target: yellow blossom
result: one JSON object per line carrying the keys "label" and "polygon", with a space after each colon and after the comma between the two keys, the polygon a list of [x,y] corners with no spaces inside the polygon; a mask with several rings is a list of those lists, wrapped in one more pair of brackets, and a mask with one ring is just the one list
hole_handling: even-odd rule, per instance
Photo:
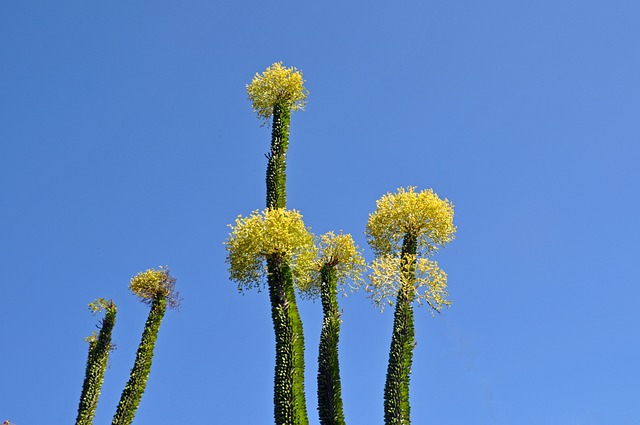
{"label": "yellow blossom", "polygon": [[304,82],[301,72],[294,67],[288,68],[284,67],[281,62],[276,62],[265,70],[262,74],[256,73],[251,83],[246,85],[249,100],[252,102],[252,106],[258,117],[266,121],[272,116],[274,105],[280,104],[293,111],[298,110],[304,110],[305,105],[308,92],[303,86]]}
{"label": "yellow blossom", "polygon": [[[393,304],[400,290],[407,291],[410,301],[427,304],[433,313],[451,304],[447,299],[447,274],[441,270],[436,262],[427,258],[454,238],[456,229],[453,223],[453,205],[447,199],[441,200],[431,189],[416,192],[414,187],[399,188],[397,193],[384,195],[377,203],[377,210],[370,215],[365,233],[369,244],[377,256],[371,266],[370,281],[365,288],[373,302],[382,309]],[[407,240],[415,242],[415,251],[402,251],[403,245]]]}
{"label": "yellow blossom", "polygon": [[169,268],[160,266],[159,270],[151,269],[139,273],[131,279],[129,289],[143,302],[149,304],[154,300],[160,298],[165,298],[169,307],[175,308],[179,308],[180,301],[179,293],[175,291],[175,283],[176,279],[169,274]]}
{"label": "yellow blossom", "polygon": [[314,237],[305,226],[300,213],[294,210],[288,211],[284,209],[268,209],[262,212],[255,211],[248,217],[239,216],[236,220],[234,225],[230,225],[231,231],[226,242],[227,256],[226,261],[229,265],[230,279],[238,283],[238,290],[259,286],[266,276],[266,259],[272,259],[288,263],[291,268],[294,281],[298,286],[308,286],[317,251],[314,242]]}
{"label": "yellow blossom", "polygon": [[453,204],[446,199],[442,200],[430,189],[417,192],[413,186],[406,189],[400,187],[395,194],[388,193],[376,202],[376,211],[369,216],[366,231],[367,241],[377,255],[399,253],[405,234],[416,238],[418,248],[428,255],[453,240],[456,229],[453,223]]}
{"label": "yellow blossom", "polygon": [[[418,258],[412,255],[406,255],[403,259],[395,255],[383,255],[376,258],[371,265],[370,281],[364,287],[374,304],[382,310],[387,306],[392,306],[396,296],[401,287],[407,287],[411,289],[411,299],[416,301],[420,305],[425,304],[429,306],[431,310],[439,312],[443,307],[447,307],[452,303],[447,299],[447,275],[438,265],[436,261],[425,258]],[[413,276],[410,270],[415,267]]]}
{"label": "yellow blossom", "polygon": [[88,304],[89,308],[94,315],[104,310],[115,310],[116,308],[115,303],[111,300],[107,300],[103,298],[99,298]]}
{"label": "yellow blossom", "polygon": [[357,288],[363,281],[362,274],[366,268],[366,264],[358,246],[354,242],[351,234],[341,234],[336,235],[331,231],[322,235],[317,239],[318,251],[318,255],[314,263],[312,274],[312,278],[308,285],[299,288],[308,298],[313,298],[319,295],[319,289],[321,281],[321,269],[326,266],[333,268],[336,277],[337,283],[344,285],[348,279],[352,283],[348,285],[352,290]]}

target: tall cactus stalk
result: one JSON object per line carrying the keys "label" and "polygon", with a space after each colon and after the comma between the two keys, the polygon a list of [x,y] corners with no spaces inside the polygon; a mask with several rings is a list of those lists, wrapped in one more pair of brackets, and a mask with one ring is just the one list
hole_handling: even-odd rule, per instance
{"label": "tall cactus stalk", "polygon": [[117,309],[113,301],[100,298],[89,304],[89,307],[95,315],[99,311],[105,310],[105,316],[100,322],[98,335],[93,334],[85,339],[89,344],[88,357],[82,391],[80,399],[76,421],[76,425],[91,425],[95,414],[108,361],[109,354],[112,349],[112,345],[111,341],[113,328],[115,324]]}
{"label": "tall cactus stalk", "polygon": [[385,425],[410,425],[409,385],[415,341],[413,302],[426,303],[435,313],[451,303],[447,300],[446,275],[435,262],[427,258],[453,239],[456,228],[453,224],[453,205],[447,200],[442,200],[430,190],[415,192],[413,187],[399,189],[397,194],[386,194],[377,203],[376,211],[370,215],[366,232],[368,241],[377,256],[372,265],[371,282],[366,288],[375,304],[381,307],[395,303],[394,322],[384,394],[384,411]]}
{"label": "tall cactus stalk", "polygon": [[277,257],[271,257],[267,260],[268,272],[268,283],[274,330],[276,337],[276,358],[274,388],[275,424],[294,424],[301,423],[297,416],[296,393],[294,386],[296,382],[295,353],[292,348],[295,343],[295,333],[289,309],[290,305],[288,301],[290,297],[287,293],[291,291],[293,287],[290,271],[286,263]]}
{"label": "tall cactus stalk", "polygon": [[321,425],[345,425],[343,406],[339,363],[338,348],[341,318],[337,297],[339,289],[337,285],[341,285],[341,292],[345,293],[344,288],[347,279],[351,280],[351,288],[355,289],[362,281],[361,275],[365,268],[365,262],[351,235],[347,234],[335,235],[332,231],[320,236],[318,240],[318,256],[315,263],[313,276],[309,286],[300,286],[301,293],[308,298],[320,297],[323,309],[323,322],[320,338],[318,354],[317,392],[319,417]]}
{"label": "tall cactus stalk", "polygon": [[319,417],[321,425],[345,425],[341,388],[338,352],[338,347],[340,328],[340,314],[337,301],[337,278],[335,269],[328,264],[321,267],[321,299],[323,310],[323,323],[320,336],[317,383],[318,407]]}
{"label": "tall cactus stalk", "polygon": [[[302,324],[297,306],[293,281],[287,264],[280,261],[267,261],[268,280],[272,310],[272,317],[276,339],[276,360],[274,384],[274,413],[276,424],[290,424],[303,425],[308,423],[304,384],[304,337]],[[267,209],[286,208],[286,155],[289,138],[290,111],[286,104],[281,102],[274,105],[273,112],[271,148],[268,158],[266,177],[267,193]]]}
{"label": "tall cactus stalk", "polygon": [[412,304],[414,295],[416,239],[412,234],[405,234],[401,255],[401,284],[396,298],[393,329],[384,394],[385,424],[410,424],[409,382],[415,343],[414,316]]}
{"label": "tall cactus stalk", "polygon": [[[276,336],[276,356],[274,396],[274,413],[276,424],[304,424],[305,417],[301,416],[306,410],[301,411],[296,394],[305,390],[298,385],[303,382],[296,367],[294,346],[301,329],[301,322],[297,328],[291,318],[290,300],[293,296],[294,286],[309,286],[317,252],[313,236],[305,226],[301,216],[297,211],[288,211],[284,209],[266,209],[263,213],[255,212],[247,218],[238,217],[226,243],[230,279],[237,282],[240,291],[261,286],[266,276],[270,296],[273,323]],[[267,270],[265,275],[265,261]]]}
{"label": "tall cactus stalk", "polygon": [[[276,261],[267,261],[268,281],[276,342],[276,362],[274,382],[274,417],[277,425],[307,425],[308,421],[304,388],[304,338],[302,324],[297,306],[293,283],[286,262]],[[257,74],[246,88],[254,110],[265,121],[272,117],[272,136],[266,175],[266,209],[286,209],[286,156],[289,140],[290,110],[303,110],[307,93],[303,86],[302,74],[294,68],[284,68],[280,62],[272,65],[262,75]]]}
{"label": "tall cactus stalk", "polygon": [[135,276],[131,279],[130,288],[143,302],[151,306],[136,355],[135,363],[131,370],[130,377],[123,391],[115,414],[112,421],[112,425],[130,425],[134,419],[139,403],[146,388],[147,381],[151,368],[155,345],[160,327],[167,308],[179,308],[179,295],[175,290],[175,278],[169,275],[169,268],[161,268],[157,271],[152,268]]}

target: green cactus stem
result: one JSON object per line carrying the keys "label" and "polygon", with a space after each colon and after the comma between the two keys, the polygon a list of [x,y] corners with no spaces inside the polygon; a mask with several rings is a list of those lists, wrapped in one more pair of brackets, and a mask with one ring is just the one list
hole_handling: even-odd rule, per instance
{"label": "green cactus stem", "polygon": [[[274,383],[274,415],[277,425],[304,425],[308,423],[304,385],[304,338],[302,324],[297,306],[294,288],[289,266],[283,262],[267,261],[268,281],[276,342],[276,369]],[[276,104],[273,108],[272,139],[266,174],[267,194],[267,209],[286,208],[286,152],[288,147],[290,112],[286,105]],[[291,370],[285,371],[286,366]]]}
{"label": "green cactus stem", "polygon": [[132,423],[140,401],[145,390],[152,363],[153,353],[159,329],[166,310],[166,300],[163,298],[159,298],[152,303],[151,310],[148,317],[136,355],[136,359],[130,374],[130,378],[123,391],[115,414],[112,421],[112,425],[129,425]]}
{"label": "green cactus stem", "polygon": [[[402,272],[404,276],[396,300],[392,338],[384,394],[385,425],[410,425],[409,385],[413,354],[415,343],[414,316],[412,304],[413,300],[413,282],[415,278],[415,264],[410,264],[409,267],[404,268]],[[409,258],[414,263],[417,249],[416,236],[409,234],[405,234],[401,255],[401,259]]]}
{"label": "green cactus stem", "polygon": [[[289,265],[284,262],[273,258],[267,261],[268,282],[276,342],[276,372],[274,380],[274,414],[276,425],[307,425],[308,421],[304,388],[304,340],[302,324],[299,314]],[[246,88],[254,110],[260,118],[267,120],[272,117],[272,134],[270,151],[267,155],[268,161],[266,173],[266,209],[286,209],[286,156],[289,142],[290,112],[294,110],[304,110],[305,101],[307,94],[301,72],[294,68],[283,67],[281,62],[276,62],[261,74],[257,74]]]}
{"label": "green cactus stem", "polygon": [[76,425],[91,425],[95,414],[105,373],[107,367],[109,354],[113,347],[111,341],[113,328],[115,324],[117,309],[112,300],[98,299],[88,306],[94,314],[105,309],[105,317],[100,321],[98,334],[93,334],[85,339],[89,344],[88,357],[82,391],[80,399],[76,421]]}
{"label": "green cactus stem", "polygon": [[320,338],[318,362],[317,388],[319,417],[321,425],[345,425],[342,400],[338,352],[338,347],[340,328],[340,314],[337,299],[337,277],[335,268],[331,265],[325,264],[320,271],[321,282],[320,287],[320,292],[323,311],[323,323]]}
{"label": "green cactus stem", "polygon": [[112,421],[112,425],[130,425],[134,418],[143,394],[146,388],[147,380],[151,369],[155,346],[159,330],[167,307],[179,308],[179,294],[174,292],[175,278],[170,276],[168,268],[162,268],[158,271],[151,269],[137,275],[131,280],[130,289],[144,302],[151,306],[136,355],[134,365],[130,373],[130,377],[123,391],[115,414]]}
{"label": "green cactus stem", "polygon": [[286,208],[286,157],[289,141],[290,112],[286,105],[276,104],[273,108],[272,137],[271,142],[271,150],[267,156],[268,160],[266,175],[266,181],[267,191],[266,204],[267,208]]}

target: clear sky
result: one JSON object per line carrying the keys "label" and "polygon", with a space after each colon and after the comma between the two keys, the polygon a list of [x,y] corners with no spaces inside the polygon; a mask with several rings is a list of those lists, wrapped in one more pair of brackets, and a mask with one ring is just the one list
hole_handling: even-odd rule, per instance
{"label": "clear sky", "polygon": [[[306,112],[293,113],[288,168],[288,207],[298,209],[315,233],[344,230],[365,248],[364,228],[379,196],[406,185],[432,189],[455,204],[457,239],[435,257],[448,275],[452,307],[433,319],[425,309],[416,310],[417,344],[411,383],[412,417],[415,425],[640,425],[640,323],[638,266],[640,227],[640,3],[636,0],[477,0],[280,2],[233,1],[0,1],[0,260],[2,302],[0,372],[0,417],[22,425],[74,423],[88,350],[83,338],[96,328],[86,304],[98,297],[113,298],[119,307],[112,354],[95,423],[109,423],[133,360],[148,309],[127,290],[130,277],[147,268],[169,265],[184,299],[180,313],[168,312],[160,331],[152,371],[135,424],[272,424],[274,341],[267,292],[240,294],[228,279],[223,242],[235,217],[265,207],[264,177],[270,134],[253,113],[244,88],[254,74],[278,60],[302,70],[310,93]],[[393,312],[379,313],[362,292],[339,300],[344,311],[340,350],[346,420],[351,425],[382,425],[382,399]],[[321,315],[320,303],[299,301],[306,341],[308,406],[311,422],[317,424],[315,370]]]}

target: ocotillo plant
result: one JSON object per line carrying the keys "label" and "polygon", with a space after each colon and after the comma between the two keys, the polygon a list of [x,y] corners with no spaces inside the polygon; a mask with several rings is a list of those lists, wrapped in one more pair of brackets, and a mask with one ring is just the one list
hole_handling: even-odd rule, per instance
{"label": "ocotillo plant", "polygon": [[361,275],[365,269],[365,262],[350,234],[343,234],[335,235],[331,231],[319,237],[319,254],[315,264],[312,282],[310,287],[301,289],[306,296],[313,297],[320,296],[323,309],[323,323],[320,337],[318,361],[317,389],[319,418],[321,425],[345,425],[340,377],[338,350],[341,317],[337,298],[338,284],[342,285],[342,290],[347,280],[352,280],[351,288],[356,288],[362,281]]}
{"label": "ocotillo plant", "polygon": [[[304,425],[308,424],[304,383],[304,335],[288,263],[267,259],[268,282],[276,342],[276,367],[274,381],[274,415],[277,425]],[[266,175],[266,209],[286,209],[286,157],[289,141],[290,111],[304,110],[307,94],[301,72],[294,68],[283,67],[281,62],[276,62],[261,74],[256,74],[251,83],[246,86],[249,99],[256,114],[267,124],[271,118],[272,131],[270,151],[267,155],[268,161]],[[291,359],[291,370],[280,369],[285,357]],[[292,398],[285,397],[291,391]]]}
{"label": "ocotillo plant", "polygon": [[136,355],[136,360],[130,373],[130,377],[123,391],[115,414],[112,421],[112,425],[130,425],[133,420],[142,396],[145,390],[148,377],[151,368],[154,349],[159,329],[167,308],[179,309],[179,293],[175,292],[175,278],[169,274],[169,268],[162,268],[158,270],[150,269],[140,273],[132,278],[130,284],[130,289],[142,302],[151,306]]}
{"label": "ocotillo plant", "polygon": [[424,302],[435,312],[451,303],[447,300],[446,275],[438,266],[436,262],[427,258],[453,239],[456,229],[453,223],[453,205],[447,200],[442,200],[431,190],[416,192],[414,187],[400,188],[396,194],[387,194],[377,201],[377,210],[369,216],[366,231],[367,240],[377,257],[372,264],[371,283],[364,288],[369,291],[374,302],[381,307],[395,303],[394,321],[384,396],[385,425],[410,425],[409,383],[415,341],[413,301]]}
{"label": "ocotillo plant", "polygon": [[100,298],[89,304],[89,307],[93,314],[105,310],[105,317],[99,321],[99,330],[98,334],[94,333],[85,339],[89,345],[88,356],[84,381],[77,414],[76,425],[91,425],[95,414],[108,361],[109,354],[113,347],[111,342],[112,332],[116,319],[117,308],[113,301]]}
{"label": "ocotillo plant", "polygon": [[285,294],[294,291],[293,285],[308,286],[317,251],[313,236],[305,226],[299,213],[282,209],[266,209],[263,213],[253,212],[248,218],[238,217],[231,227],[231,232],[226,242],[227,256],[226,261],[229,265],[230,279],[236,282],[240,291],[261,286],[266,277],[272,301],[272,314],[276,336],[276,357],[274,399],[276,424],[301,424],[303,419],[297,410],[300,406],[295,404],[295,391],[304,390],[296,386],[293,352],[291,348],[296,337],[285,307],[289,304]]}

